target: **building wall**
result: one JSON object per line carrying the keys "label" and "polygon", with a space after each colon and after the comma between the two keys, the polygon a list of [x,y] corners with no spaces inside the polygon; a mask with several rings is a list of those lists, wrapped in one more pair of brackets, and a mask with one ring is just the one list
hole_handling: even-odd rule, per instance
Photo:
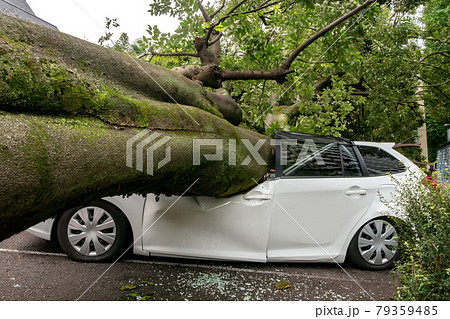
{"label": "building wall", "polygon": [[35,15],[31,8],[28,4],[26,0],[5,0],[1,2],[7,2],[15,6],[16,6],[24,11],[25,11],[33,15]]}
{"label": "building wall", "polygon": [[437,169],[440,173],[442,178],[446,183],[450,182],[450,142],[438,149],[437,158]]}
{"label": "building wall", "polygon": [[36,16],[35,15],[31,8],[25,0],[0,0],[0,12],[9,15],[37,24],[56,30],[57,30],[57,27]]}

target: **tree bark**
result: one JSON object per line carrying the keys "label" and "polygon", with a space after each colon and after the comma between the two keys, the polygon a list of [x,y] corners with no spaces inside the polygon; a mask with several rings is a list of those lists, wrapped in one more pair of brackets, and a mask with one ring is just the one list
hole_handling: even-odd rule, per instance
{"label": "tree bark", "polygon": [[278,123],[280,130],[285,131],[290,131],[290,123],[291,119],[297,116],[299,112],[299,103],[295,103],[294,105],[288,106],[274,106],[271,113],[267,114],[265,122],[266,127],[270,127],[274,123]]}
{"label": "tree bark", "polygon": [[[212,103],[205,90],[197,83],[190,81],[167,69],[141,61],[123,53],[102,47],[80,39],[8,16],[0,14],[0,58],[2,62],[2,84],[0,88],[2,96],[0,102],[11,111],[23,111],[32,112],[34,108],[38,108],[40,114],[47,111],[51,113],[60,112],[76,113],[85,112],[98,112],[102,110],[86,110],[93,95],[107,97],[123,95],[138,99],[150,99],[155,105],[163,102],[194,106],[216,115],[220,116],[217,106]],[[70,92],[84,98],[83,103],[64,99]],[[7,106],[3,101],[8,98],[15,102]],[[30,101],[33,95],[35,100]],[[47,107],[50,102],[52,107]],[[19,97],[29,95],[25,98]]]}
{"label": "tree bark", "polygon": [[273,70],[265,71],[262,70],[258,71],[231,71],[223,70],[221,74],[222,74],[221,79],[222,81],[235,80],[274,80],[281,84],[287,81],[287,75],[296,71],[282,68],[273,69]]}
{"label": "tree bark", "polygon": [[[0,240],[69,208],[101,197],[137,193],[180,194],[199,178],[190,191],[190,195],[227,196],[246,190],[255,184],[253,180],[260,180],[271,165],[272,153],[267,137],[234,126],[222,118],[214,101],[201,86],[172,71],[147,64],[118,52],[77,39],[70,36],[0,14]],[[145,163],[152,163],[147,156],[148,147],[143,150],[143,172],[136,169],[137,163],[134,159],[132,167],[127,166],[127,141],[148,128],[145,136],[134,144],[133,153],[136,160],[136,144],[153,133],[161,134],[158,141],[167,136],[168,142],[154,151],[155,165],[153,175],[147,174]],[[201,155],[201,165],[193,165],[193,144],[195,139],[216,139],[223,144],[223,161],[208,161]],[[259,152],[266,164],[257,163],[243,143],[243,139],[248,139],[254,146],[259,139],[267,139]],[[159,169],[156,164],[166,157],[170,145],[171,160]],[[201,154],[214,154],[217,150],[212,147],[201,147]],[[252,160],[249,165],[241,165],[248,155]],[[232,144],[229,140],[236,140],[236,150]]]}

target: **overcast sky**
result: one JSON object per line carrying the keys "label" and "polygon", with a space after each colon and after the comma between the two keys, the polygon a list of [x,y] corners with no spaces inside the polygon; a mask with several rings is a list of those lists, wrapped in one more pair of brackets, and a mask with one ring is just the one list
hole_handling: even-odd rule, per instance
{"label": "overcast sky", "polygon": [[161,31],[168,32],[175,30],[178,25],[177,20],[166,17],[153,17],[147,12],[149,4],[152,0],[131,0],[127,1],[121,0],[26,0],[37,16],[56,26],[61,31],[82,39],[97,43],[98,38],[102,35],[105,27],[105,17],[116,18],[121,26],[116,32],[118,37],[123,32],[128,32],[131,41],[145,34],[148,24],[153,25],[158,25]]}

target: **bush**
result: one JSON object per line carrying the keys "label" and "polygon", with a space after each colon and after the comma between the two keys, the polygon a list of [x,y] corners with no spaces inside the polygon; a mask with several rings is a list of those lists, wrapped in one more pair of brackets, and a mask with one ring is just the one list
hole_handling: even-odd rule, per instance
{"label": "bush", "polygon": [[450,210],[450,189],[448,185],[436,181],[436,176],[427,177],[422,180],[411,177],[404,181],[398,183],[397,189],[399,194],[394,201],[394,211],[403,215],[404,219],[401,223],[399,235],[399,247],[402,257],[397,263],[397,270],[401,286],[397,290],[395,299],[416,301],[423,300],[449,300],[450,284],[450,246],[449,242],[450,228],[449,216]]}

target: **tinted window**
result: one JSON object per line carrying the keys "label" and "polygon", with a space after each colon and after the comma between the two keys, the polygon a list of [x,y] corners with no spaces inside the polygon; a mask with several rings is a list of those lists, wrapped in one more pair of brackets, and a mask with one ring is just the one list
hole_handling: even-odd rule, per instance
{"label": "tinted window", "polygon": [[283,168],[283,176],[304,176],[302,177],[327,176],[335,177],[344,176],[362,176],[359,164],[352,148],[348,146],[335,142],[327,143],[314,142],[313,140],[305,140],[305,142],[297,145],[287,147],[287,164]]}
{"label": "tinted window", "polygon": [[368,170],[370,176],[382,176],[388,174],[393,174],[400,173],[406,171],[405,166],[397,159],[390,154],[380,148],[367,146],[357,146],[364,160]]}
{"label": "tinted window", "polygon": [[359,163],[355,154],[353,148],[350,147],[345,145],[341,145],[341,151],[343,160],[344,172],[344,176],[362,176],[362,174]]}

